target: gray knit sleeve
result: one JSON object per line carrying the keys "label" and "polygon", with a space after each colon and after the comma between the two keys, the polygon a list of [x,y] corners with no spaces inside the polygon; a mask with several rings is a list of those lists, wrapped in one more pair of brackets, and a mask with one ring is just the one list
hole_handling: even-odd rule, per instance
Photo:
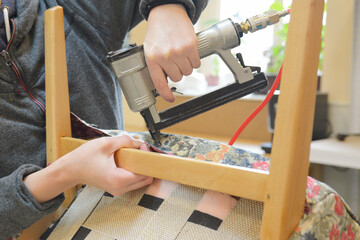
{"label": "gray knit sleeve", "polygon": [[27,164],[20,167],[10,175],[2,178],[0,178],[0,239],[7,239],[11,236],[22,231],[41,218],[55,211],[60,206],[64,199],[64,195],[62,194],[47,202],[40,204],[35,200],[23,182],[24,177],[32,173],[41,169],[40,167],[31,164]]}
{"label": "gray knit sleeve", "polygon": [[146,20],[147,20],[149,13],[153,7],[161,5],[170,3],[175,4],[182,4],[185,8],[193,24],[195,24],[199,18],[202,12],[206,6],[208,2],[208,0],[142,0],[140,3],[140,12]]}

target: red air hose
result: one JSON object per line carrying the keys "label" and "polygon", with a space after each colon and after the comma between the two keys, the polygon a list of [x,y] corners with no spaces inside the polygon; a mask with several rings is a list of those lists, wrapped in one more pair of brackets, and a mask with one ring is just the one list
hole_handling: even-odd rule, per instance
{"label": "red air hose", "polygon": [[250,116],[244,121],[228,143],[229,145],[233,145],[236,140],[240,134],[249,123],[264,107],[270,100],[272,97],[276,89],[277,89],[281,79],[282,69],[283,66],[282,65],[275,80],[271,88],[266,97],[260,105],[256,108],[254,112],[252,112]]}

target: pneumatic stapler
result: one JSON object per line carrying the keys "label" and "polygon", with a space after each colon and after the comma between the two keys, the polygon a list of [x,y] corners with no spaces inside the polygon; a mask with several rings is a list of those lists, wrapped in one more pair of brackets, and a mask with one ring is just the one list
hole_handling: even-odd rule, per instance
{"label": "pneumatic stapler", "polygon": [[236,59],[230,50],[240,45],[240,41],[244,33],[253,32],[264,28],[278,22],[280,18],[288,14],[287,10],[279,12],[272,10],[248,19],[244,22],[238,23],[229,18],[220,22],[205,30],[197,33],[198,43],[198,50],[200,59],[216,53],[223,60],[234,76],[234,83],[228,85],[206,94],[192,99],[186,102],[163,111],[159,113],[156,108],[156,98],[158,95],[151,78],[146,63],[144,53],[143,46],[131,45],[119,50],[110,52],[107,57],[110,62],[117,77],[129,107],[134,112],[140,112],[144,119],[148,130],[157,144],[160,140],[160,130],[185,120],[261,89],[267,86],[267,80],[264,73],[260,72],[260,68],[245,66],[242,57],[240,53],[236,54]]}

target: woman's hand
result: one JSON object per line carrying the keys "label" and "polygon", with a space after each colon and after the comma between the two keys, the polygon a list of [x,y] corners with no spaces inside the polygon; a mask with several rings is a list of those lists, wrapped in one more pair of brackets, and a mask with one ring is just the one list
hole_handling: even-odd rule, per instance
{"label": "woman's hand", "polygon": [[106,191],[113,195],[117,196],[129,191],[142,187],[151,183],[153,178],[137,174],[132,173],[116,166],[114,156],[115,151],[121,148],[136,148],[144,150],[148,150],[146,144],[126,136],[121,136],[117,137],[105,137],[90,141],[60,158],[49,166],[39,171],[29,175],[23,180],[34,197],[39,202],[45,202],[55,197],[64,191],[78,184],[88,184],[97,187]]}
{"label": "woman's hand", "polygon": [[155,7],[149,12],[148,23],[144,45],[144,49],[148,68],[155,87],[161,96],[166,100],[171,102],[176,99],[170,90],[167,83],[165,73],[171,80],[176,82],[181,80],[183,76],[191,75],[193,68],[200,68],[200,60],[197,48],[197,40],[191,20],[190,20],[184,7],[180,4],[166,4]]}

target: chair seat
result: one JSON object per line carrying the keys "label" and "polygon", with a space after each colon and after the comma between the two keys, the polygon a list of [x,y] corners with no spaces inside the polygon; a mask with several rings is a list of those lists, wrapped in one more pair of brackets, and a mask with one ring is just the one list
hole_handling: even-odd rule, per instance
{"label": "chair seat", "polygon": [[[261,222],[264,203],[241,198],[233,197],[223,194],[157,179],[151,186],[140,189],[115,197],[90,186],[86,186],[66,213],[48,239],[102,239],[259,239]],[[161,144],[155,146],[149,134],[143,132],[131,133],[114,130],[103,130],[94,128],[73,116],[72,119],[73,137],[89,138],[103,136],[115,136],[124,134],[146,141],[154,151],[198,159],[202,161],[211,161],[238,166],[268,170],[271,159],[234,147],[208,140],[186,136],[167,134],[162,135]],[[323,239],[345,237],[345,239],[360,239],[360,229],[359,222],[341,197],[327,185],[308,176],[304,214],[298,226],[290,239]]]}

